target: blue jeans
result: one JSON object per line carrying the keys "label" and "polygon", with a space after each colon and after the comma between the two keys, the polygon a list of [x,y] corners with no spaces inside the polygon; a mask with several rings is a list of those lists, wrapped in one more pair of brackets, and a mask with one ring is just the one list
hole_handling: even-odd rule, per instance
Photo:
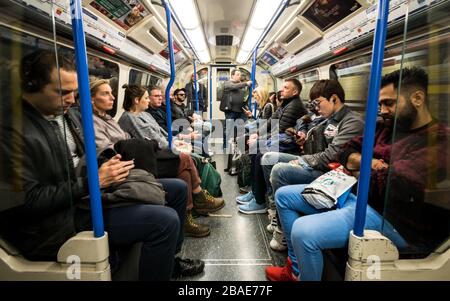
{"label": "blue jeans", "polygon": [[[264,177],[270,174],[270,181],[273,193],[274,193],[281,187],[296,184],[308,184],[310,183],[323,174],[323,171],[317,170],[309,166],[306,162],[302,161],[300,165],[295,165],[287,163],[292,160],[296,160],[300,157],[295,155],[282,153],[269,152],[263,156],[262,164],[264,172]],[[283,162],[281,163],[275,163],[277,162]]]}
{"label": "blue jeans", "polygon": [[273,189],[270,178],[271,172],[273,168],[277,163],[286,162],[286,163],[299,157],[291,154],[282,153],[278,152],[268,152],[263,155],[263,156],[261,160],[261,164],[263,172],[263,174],[267,189],[267,193],[269,196],[273,195],[275,191]]}
{"label": "blue jeans", "polygon": [[[288,255],[292,260],[294,273],[299,274],[299,279],[307,281],[320,281],[322,276],[323,266],[323,259],[322,250],[326,249],[341,248],[347,247],[349,238],[349,232],[353,229],[355,214],[356,196],[351,193],[344,203],[342,208],[334,210],[329,210],[325,209],[319,210],[314,208],[305,201],[301,194],[306,185],[291,185],[279,189],[275,195],[275,202],[282,226],[284,230],[288,246]],[[367,209],[365,229],[374,230],[381,232],[392,241],[399,248],[403,248],[408,245],[398,232],[373,209],[369,205]]]}

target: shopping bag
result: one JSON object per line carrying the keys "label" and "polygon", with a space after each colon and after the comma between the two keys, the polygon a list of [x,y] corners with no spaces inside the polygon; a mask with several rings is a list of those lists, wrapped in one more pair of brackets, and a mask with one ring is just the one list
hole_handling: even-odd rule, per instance
{"label": "shopping bag", "polygon": [[306,186],[302,193],[302,195],[308,203],[317,209],[329,209],[335,207],[341,207],[349,193],[353,185],[357,182],[356,178],[345,173],[343,167],[341,166],[338,168],[330,171],[322,175]]}

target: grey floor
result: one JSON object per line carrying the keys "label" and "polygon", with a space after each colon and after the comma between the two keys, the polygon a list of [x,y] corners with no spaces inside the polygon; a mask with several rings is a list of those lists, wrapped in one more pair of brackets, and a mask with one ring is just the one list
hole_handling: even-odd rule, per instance
{"label": "grey floor", "polygon": [[287,252],[276,252],[270,249],[269,242],[272,236],[266,229],[268,222],[267,214],[246,215],[238,212],[235,197],[240,195],[236,176],[231,176],[224,172],[225,155],[215,155],[213,159],[217,165],[217,170],[222,174],[222,182],[221,186],[226,206],[208,217],[201,217],[195,220],[210,225],[211,231],[210,236],[203,238],[186,238],[180,255],[184,258],[198,258],[205,261],[205,269],[203,273],[191,278],[183,278],[179,280],[220,281],[266,281],[264,270],[266,266],[274,264],[279,265],[283,264],[287,256]]}

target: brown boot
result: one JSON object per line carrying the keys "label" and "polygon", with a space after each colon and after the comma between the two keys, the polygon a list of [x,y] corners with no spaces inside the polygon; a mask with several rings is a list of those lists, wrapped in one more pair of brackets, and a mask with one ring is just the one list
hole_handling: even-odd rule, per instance
{"label": "brown boot", "polygon": [[210,233],[210,229],[208,225],[207,225],[196,223],[192,216],[191,211],[186,211],[186,218],[184,228],[186,237],[198,237],[196,238],[208,236]]}
{"label": "brown boot", "polygon": [[199,214],[206,214],[210,212],[214,212],[217,211],[225,206],[225,203],[223,199],[219,198],[214,198],[207,190],[203,190],[199,193],[195,194],[193,194],[193,200],[194,210]]}

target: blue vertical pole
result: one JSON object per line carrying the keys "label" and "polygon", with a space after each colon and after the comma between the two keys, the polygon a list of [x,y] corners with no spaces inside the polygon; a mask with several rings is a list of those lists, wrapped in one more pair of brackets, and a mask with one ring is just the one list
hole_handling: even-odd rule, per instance
{"label": "blue vertical pole", "polygon": [[[251,79],[252,83],[251,88],[249,92],[249,106],[250,112],[252,109],[252,93],[255,87],[256,66],[257,48],[258,47],[256,47],[253,53],[252,62],[252,68]],[[253,114],[256,119],[256,115],[257,103],[255,102],[253,110],[254,110],[254,112]]]}
{"label": "blue vertical pole", "polygon": [[358,185],[357,202],[356,207],[354,229],[354,235],[362,237],[364,232],[367,204],[371,173],[371,164],[373,153],[377,112],[377,108],[383,63],[389,6],[389,0],[379,0],[378,14],[374,38],[374,42],[372,52],[371,70],[369,84],[368,101],[366,111],[366,117],[361,161],[360,174]]}
{"label": "blue vertical pole", "polygon": [[170,95],[170,91],[172,86],[175,79],[175,64],[173,46],[172,36],[171,29],[171,13],[170,8],[166,0],[162,0],[165,8],[166,18],[168,37],[168,48],[170,56],[170,62],[171,76],[165,91],[166,109],[167,122],[168,134],[169,149],[171,149],[172,143],[172,125],[171,127],[172,121],[171,110]]}
{"label": "blue vertical pole", "polygon": [[194,84],[195,96],[196,112],[200,111],[199,110],[198,96],[197,81],[197,77],[196,62],[195,57],[193,61],[194,67]]}
{"label": "blue vertical pole", "polygon": [[212,66],[210,66],[209,79],[209,97],[210,107],[209,105],[210,111],[210,120],[212,120],[212,108],[213,110],[212,105]]}
{"label": "blue vertical pole", "polygon": [[75,55],[77,67],[78,83],[78,87],[80,98],[80,103],[82,119],[82,125],[84,137],[87,168],[92,220],[93,224],[94,237],[102,237],[104,234],[104,230],[100,190],[98,172],[95,138],[93,123],[93,116],[88,77],[88,67],[86,51],[85,37],[83,29],[82,10],[81,0],[71,0],[70,4],[75,51]]}

